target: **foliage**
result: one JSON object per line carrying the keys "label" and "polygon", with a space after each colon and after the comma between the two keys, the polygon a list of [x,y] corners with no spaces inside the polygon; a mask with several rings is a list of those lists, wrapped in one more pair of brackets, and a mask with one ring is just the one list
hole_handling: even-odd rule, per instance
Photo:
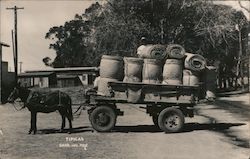
{"label": "foliage", "polygon": [[[203,55],[209,59],[214,60],[220,58],[225,60],[225,56],[231,57],[230,60],[235,56],[237,57],[238,44],[238,33],[245,24],[246,19],[242,12],[238,12],[230,7],[221,5],[215,5],[210,1],[196,0],[198,1],[186,0],[180,0],[176,1],[172,0],[109,0],[101,6],[98,2],[93,4],[81,15],[76,15],[74,20],[65,23],[64,26],[52,27],[47,34],[45,38],[54,40],[54,43],[50,44],[50,48],[55,50],[57,55],[51,66],[56,67],[79,66],[97,66],[102,54],[106,54],[128,56],[135,56],[140,37],[144,36],[151,40],[152,43],[161,43],[165,44],[176,43],[183,45],[188,52],[198,53]],[[238,24],[239,30],[235,28]]]}
{"label": "foliage", "polygon": [[[91,29],[86,22],[83,21],[76,15],[74,20],[65,23],[64,26],[54,27],[50,28],[49,32],[46,34],[45,38],[49,38],[56,41],[55,42],[55,43],[50,44],[50,48],[55,50],[57,55],[53,63],[51,64],[55,67],[60,67],[79,66],[83,64],[82,61],[88,57],[88,51],[89,53],[91,48],[87,46],[87,38],[88,38],[91,31]],[[86,67],[88,64],[90,63],[86,63]]]}

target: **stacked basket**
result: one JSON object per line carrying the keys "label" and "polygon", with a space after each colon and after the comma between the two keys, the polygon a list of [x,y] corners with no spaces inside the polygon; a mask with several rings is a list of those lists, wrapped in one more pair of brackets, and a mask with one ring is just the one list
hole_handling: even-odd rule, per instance
{"label": "stacked basket", "polygon": [[[200,55],[196,54],[186,53],[184,48],[180,45],[176,44],[171,44],[167,46],[161,45],[146,45],[139,56],[139,58],[131,57],[127,57],[113,56],[103,55],[101,60],[100,67],[100,81],[98,87],[98,94],[107,96],[111,95],[108,86],[108,82],[117,81],[121,81],[129,83],[137,83],[156,84],[179,85],[185,85],[192,86],[199,85],[201,78],[200,79],[201,73],[205,71],[206,66],[206,62],[205,58]],[[136,102],[140,100],[142,91],[138,88],[134,87],[127,90],[128,101],[132,102]],[[214,91],[214,86],[208,86],[212,89],[210,92]],[[211,79],[206,79],[207,81],[211,81]]]}
{"label": "stacked basket", "polygon": [[179,45],[175,44],[171,44],[170,46],[169,44],[166,50],[168,56],[165,62],[163,70],[163,84],[176,85],[182,84],[182,78],[183,62],[182,58],[183,59],[185,55],[185,51],[183,47]]}
{"label": "stacked basket", "polygon": [[98,83],[98,92],[96,92],[100,95],[108,96],[110,95],[110,91],[108,86],[108,82],[112,82],[119,81],[123,78],[123,58],[119,56],[115,56],[103,55],[100,64],[100,79]]}
{"label": "stacked basket", "polygon": [[184,67],[185,69],[183,71],[183,84],[186,85],[195,86],[193,85],[198,85],[200,81],[200,77],[201,71],[203,71],[205,69],[206,65],[206,61],[204,57],[200,55],[197,54],[185,53],[186,57],[184,63]]}

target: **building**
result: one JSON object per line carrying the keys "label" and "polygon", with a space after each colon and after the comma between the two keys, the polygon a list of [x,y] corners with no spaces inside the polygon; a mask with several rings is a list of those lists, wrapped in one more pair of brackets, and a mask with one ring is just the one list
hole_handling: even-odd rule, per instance
{"label": "building", "polygon": [[15,73],[13,72],[9,72],[8,69],[8,62],[2,61],[2,66],[1,64],[2,68],[1,73],[2,77],[1,86],[1,102],[5,103],[6,100],[13,89],[13,88],[15,84]]}
{"label": "building", "polygon": [[68,87],[84,85],[89,85],[93,84],[93,79],[94,81],[97,72],[99,71],[97,67],[70,67],[68,68],[53,68],[45,70],[30,70],[25,72],[18,75],[20,81],[22,85],[25,85],[31,87],[37,86],[38,87]]}
{"label": "building", "polygon": [[[7,62],[3,62],[2,59],[2,53],[3,47],[9,47],[9,45],[5,43],[1,42],[0,43],[0,103],[4,103],[6,100],[8,96],[10,91],[11,91],[11,85],[6,84],[9,82],[10,84],[12,80],[11,77],[11,72],[9,75],[8,68],[8,64]],[[6,79],[7,79],[10,78],[9,81],[6,81]],[[5,76],[5,78],[2,77]]]}
{"label": "building", "polygon": [[77,75],[57,75],[57,86],[60,87],[70,87],[77,86],[81,85],[81,81]]}
{"label": "building", "polygon": [[18,76],[18,80],[21,84],[21,86],[28,87],[37,87],[44,88],[51,87],[55,87],[57,83],[56,76],[57,75],[53,72],[29,72],[27,73],[20,73]]}
{"label": "building", "polygon": [[5,85],[13,85],[15,81],[15,73],[13,72],[9,72],[8,69],[8,62],[2,61],[2,84]]}

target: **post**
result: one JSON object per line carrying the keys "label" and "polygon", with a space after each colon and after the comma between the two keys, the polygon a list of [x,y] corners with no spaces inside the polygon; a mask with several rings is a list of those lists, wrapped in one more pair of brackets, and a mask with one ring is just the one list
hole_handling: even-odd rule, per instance
{"label": "post", "polygon": [[242,39],[241,35],[241,31],[240,28],[238,34],[239,32],[239,74],[242,87],[244,90],[244,82],[242,78],[243,78],[242,75],[243,77],[242,70],[242,41],[241,37]]}
{"label": "post", "polygon": [[17,32],[17,10],[20,9],[25,9],[22,7],[20,8],[16,6],[12,7],[14,8],[5,8],[8,10],[14,10],[14,35],[15,33],[14,38],[15,42],[14,43],[14,51],[15,49],[14,56],[14,60],[15,76],[15,82],[17,85],[17,79],[18,75],[17,77],[18,71],[18,47]]}
{"label": "post", "polygon": [[19,73],[22,73],[22,66],[23,62],[21,61],[19,62],[20,68]]}
{"label": "post", "polygon": [[239,80],[242,89],[244,89],[244,83],[242,75],[242,44],[241,29],[239,25],[237,24],[236,23],[235,28],[238,32],[238,37],[239,47],[239,51],[237,65],[236,72],[237,70],[236,74],[237,72],[237,84]]}
{"label": "post", "polygon": [[17,76],[18,72],[18,49],[17,45],[18,47],[17,34],[17,8],[15,5],[14,10],[14,16],[15,24],[14,22],[15,28],[14,27],[15,33],[15,59],[14,63],[15,71],[15,83],[17,83],[17,79],[18,75]]}
{"label": "post", "polygon": [[0,75],[0,103],[2,103],[2,45],[0,45],[0,72],[1,70]]}
{"label": "post", "polygon": [[164,25],[165,19],[161,19],[160,21],[161,25],[161,43],[164,44]]}

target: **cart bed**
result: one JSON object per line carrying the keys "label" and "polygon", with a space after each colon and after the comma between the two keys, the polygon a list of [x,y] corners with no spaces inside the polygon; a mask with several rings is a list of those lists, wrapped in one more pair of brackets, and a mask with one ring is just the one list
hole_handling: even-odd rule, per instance
{"label": "cart bed", "polygon": [[109,82],[109,85],[112,93],[108,96],[106,96],[94,95],[94,100],[98,102],[102,101],[118,103],[133,103],[138,104],[159,103],[164,103],[187,104],[195,104],[195,103],[198,99],[199,90],[199,86],[176,85],[156,84],[147,84],[139,82],[138,83],[122,82],[118,81],[116,82]]}

